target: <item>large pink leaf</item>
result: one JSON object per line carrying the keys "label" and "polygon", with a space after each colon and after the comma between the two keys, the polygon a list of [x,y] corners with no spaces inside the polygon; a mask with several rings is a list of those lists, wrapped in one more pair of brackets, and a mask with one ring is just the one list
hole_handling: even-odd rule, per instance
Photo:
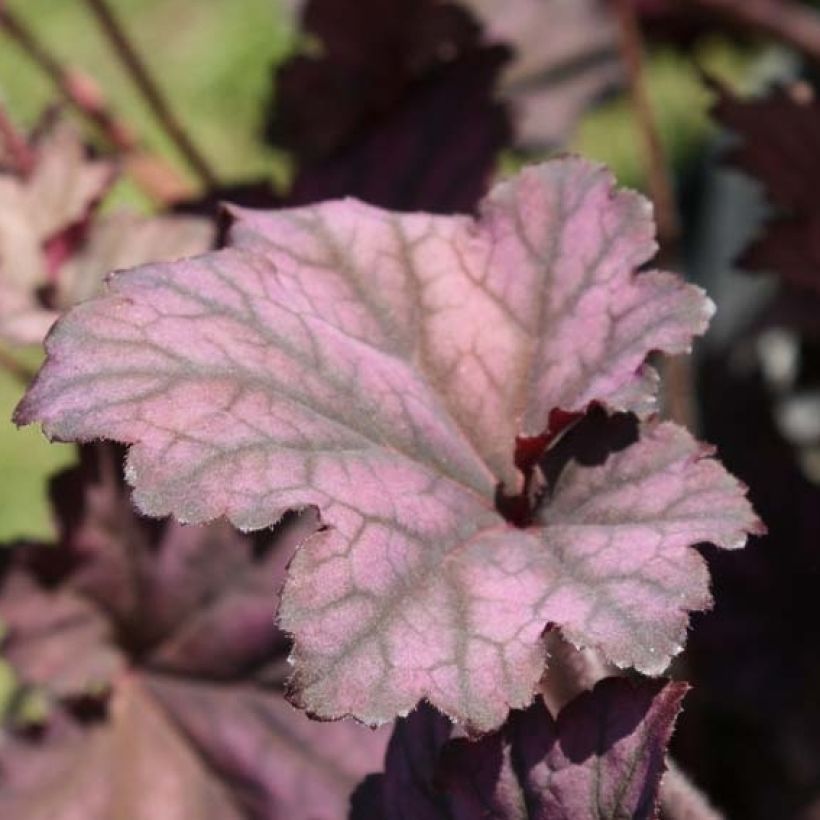
{"label": "large pink leaf", "polygon": [[[145,267],[113,278],[107,295],[76,308],[53,332],[46,367],[16,412],[19,423],[41,420],[48,435],[65,439],[113,438],[132,444],[127,468],[141,509],[196,522],[224,515],[244,529],[269,526],[289,508],[317,505],[327,526],[296,554],[280,610],[281,624],[296,636],[294,699],[324,718],[350,713],[370,723],[385,722],[424,696],[477,731],[501,724],[509,707],[528,704],[545,659],[539,635],[549,621],[565,626],[573,642],[600,645],[617,662],[656,672],[682,643],[687,611],[708,603],[707,578],[689,545],[702,539],[736,547],[756,521],[739,486],[684,433],[668,426],[647,428],[647,439],[591,470],[569,468],[528,528],[514,527],[495,510],[496,490],[515,495],[524,483],[514,461],[516,437],[542,435],[552,409],[582,413],[591,402],[643,412],[654,406],[654,376],[643,364],[650,350],[681,352],[704,328],[712,306],[700,291],[663,272],[634,273],[655,251],[650,207],[635,193],[616,193],[608,171],[569,157],[532,168],[496,188],[482,205],[479,219],[393,214],[349,200],[271,213],[238,212],[232,248],[193,260]],[[625,492],[622,475],[634,476],[642,490]]]}

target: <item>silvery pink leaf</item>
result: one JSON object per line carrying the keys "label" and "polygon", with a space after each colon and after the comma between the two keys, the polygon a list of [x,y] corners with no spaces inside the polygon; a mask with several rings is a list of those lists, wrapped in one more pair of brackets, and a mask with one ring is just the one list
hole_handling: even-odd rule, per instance
{"label": "silvery pink leaf", "polygon": [[[143,511],[196,523],[224,515],[243,529],[266,528],[291,508],[319,507],[325,527],[296,552],[282,600],[279,622],[294,635],[292,698],[311,712],[329,718],[350,714],[375,725],[409,709],[423,696],[476,732],[500,726],[510,706],[528,705],[545,660],[540,636],[549,621],[565,628],[573,643],[600,646],[613,661],[658,672],[683,642],[687,611],[708,604],[707,577],[690,545],[703,540],[736,547],[757,522],[738,485],[683,432],[666,425],[646,427],[644,440],[590,470],[568,465],[545,503],[517,528],[496,511],[496,494],[516,495],[527,488],[515,462],[516,439],[544,434],[555,409],[580,415],[592,403],[644,413],[653,407],[655,380],[644,361],[651,350],[681,352],[704,327],[713,308],[701,291],[664,272],[635,272],[655,251],[650,207],[638,194],[616,192],[608,171],[570,157],[531,168],[492,190],[476,218],[394,214],[350,200],[270,213],[241,211],[227,250],[178,263],[147,266],[113,278],[108,293],[73,310],[50,335],[48,363],[16,412],[19,424],[39,419],[50,436],[63,439],[111,438],[131,444],[127,472]],[[630,493],[623,475],[641,488]]]}
{"label": "silvery pink leaf", "polygon": [[624,678],[607,678],[574,699],[553,719],[540,698],[524,711],[513,711],[501,729],[476,741],[452,737],[448,721],[428,708],[421,708],[397,723],[386,757],[384,775],[369,778],[354,797],[352,820],[471,820],[482,816],[502,820],[653,820],[657,815],[658,786],[665,767],[665,750],[688,685],[650,680],[631,681]]}

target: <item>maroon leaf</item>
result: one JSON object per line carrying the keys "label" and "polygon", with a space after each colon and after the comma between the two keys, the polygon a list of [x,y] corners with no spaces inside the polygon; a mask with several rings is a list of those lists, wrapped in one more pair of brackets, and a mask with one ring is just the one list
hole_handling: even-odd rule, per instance
{"label": "maroon leaf", "polygon": [[288,643],[273,621],[275,600],[293,544],[316,528],[310,516],[283,523],[273,535],[241,536],[222,521],[204,528],[144,520],[132,512],[120,475],[119,453],[100,444],[82,450],[82,464],[56,481],[52,490],[60,525],[61,545],[3,550],[7,566],[0,590],[0,615],[5,627],[3,649],[24,689],[35,687],[53,706],[41,730],[21,736],[10,730],[0,734],[0,814],[25,820],[43,816],[105,820],[115,814],[124,818],[189,817],[334,820],[344,815],[350,792],[362,776],[378,767],[387,737],[351,723],[315,724],[285,702],[281,692]]}
{"label": "maroon leaf", "polygon": [[544,665],[543,628],[556,623],[576,645],[600,647],[613,662],[657,674],[683,645],[688,611],[710,604],[706,571],[690,545],[703,540],[735,548],[759,525],[739,485],[684,432],[673,425],[646,425],[639,441],[598,466],[568,465],[526,528],[515,527],[494,509],[497,486],[512,494],[528,491],[515,464],[516,438],[543,434],[553,408],[580,413],[592,402],[646,413],[654,400],[654,378],[643,362],[651,350],[683,351],[704,328],[712,307],[702,292],[663,272],[634,273],[654,251],[649,208],[637,194],[615,192],[610,174],[578,159],[564,159],[530,169],[492,191],[478,219],[392,214],[350,200],[273,213],[239,212],[231,249],[185,262],[144,267],[114,278],[108,295],[76,308],[50,336],[49,361],[17,411],[18,423],[41,420],[48,435],[65,439],[115,438],[131,444],[127,471],[142,510],[195,523],[224,515],[244,529],[266,528],[291,508],[319,507],[325,527],[296,553],[280,607],[280,624],[294,635],[292,698],[326,719],[351,714],[372,725],[388,721],[424,697],[477,732],[500,726],[510,706],[528,705]]}
{"label": "maroon leaf", "polygon": [[384,774],[370,775],[353,795],[350,820],[392,820],[396,818],[413,818],[417,820],[436,820],[451,817],[449,800],[441,788],[438,776],[439,762],[442,752],[457,730],[447,718],[424,702],[408,716],[396,721],[384,761]]}
{"label": "maroon leaf", "polygon": [[[498,90],[516,113],[517,145],[538,152],[565,146],[582,114],[597,100],[621,84],[623,73],[618,51],[616,26],[604,0],[460,0],[461,9],[444,2],[411,3],[404,0],[369,2],[366,12],[348,10],[349,0],[289,1],[288,5],[303,15],[303,26],[326,45],[321,58],[297,57],[278,75],[277,108],[269,129],[269,138],[296,151],[302,160],[326,156],[358,127],[368,127],[421,76],[434,73],[441,62],[456,62],[477,43],[480,22],[487,42],[513,49],[513,57],[503,74]],[[393,202],[373,201],[387,207],[400,207]],[[451,104],[459,106],[458,96],[450,96]],[[429,202],[424,209],[438,210]]]}
{"label": "maroon leaf", "polygon": [[352,143],[321,162],[303,163],[287,199],[289,205],[298,205],[351,195],[371,204],[405,211],[424,210],[437,213],[471,212],[485,191],[499,152],[510,140],[510,128],[505,111],[493,94],[499,69],[506,60],[506,52],[500,48],[482,48],[444,66],[425,82],[416,84],[388,114],[371,123]]}
{"label": "maroon leaf", "polygon": [[753,241],[738,261],[739,266],[752,271],[776,272],[789,284],[820,290],[820,208],[817,204],[816,192],[820,179],[820,166],[816,160],[820,143],[820,106],[808,85],[800,84],[791,89],[776,89],[764,97],[743,101],[715,82],[710,82],[718,97],[712,112],[717,121],[737,135],[740,142],[727,156],[728,162],[760,180],[778,213],[766,225],[762,234]]}
{"label": "maroon leaf", "polygon": [[388,749],[384,775],[356,794],[354,819],[466,820],[483,816],[505,820],[590,820],[626,818],[649,820],[656,817],[658,788],[665,766],[665,750],[687,688],[686,684],[608,678],[571,701],[554,721],[540,699],[524,711],[513,711],[502,729],[475,742],[464,738],[449,739],[448,726],[429,709],[420,710],[398,723]]}
{"label": "maroon leaf", "polygon": [[428,0],[309,0],[303,11],[302,28],[323,45],[320,56],[297,55],[276,71],[276,102],[268,126],[268,136],[275,143],[294,151],[301,160],[313,161],[326,158],[355,138],[360,130],[395,106],[412,85],[476,47],[480,30],[468,13],[454,3]]}
{"label": "maroon leaf", "polygon": [[349,0],[314,0],[307,6],[303,25],[325,46],[320,57],[298,55],[279,69],[271,124],[272,138],[294,152],[300,166],[287,201],[292,206],[351,195],[375,205],[401,210],[443,213],[472,212],[486,189],[500,151],[511,139],[507,113],[495,96],[496,79],[509,54],[504,48],[479,45],[478,28],[466,12],[452,4],[430,0],[420,2],[368,0],[367,8],[348,9]]}
{"label": "maroon leaf", "polygon": [[528,818],[565,818],[569,820],[632,818],[638,820],[656,818],[657,791],[664,768],[665,750],[687,685],[648,680],[637,684],[622,678],[610,678],[598,683],[592,691],[580,695],[563,709],[554,723],[540,700],[524,712],[514,713],[503,732],[474,743],[457,739],[445,750],[441,777],[453,803],[456,817],[472,817],[492,806],[496,816],[518,820]]}

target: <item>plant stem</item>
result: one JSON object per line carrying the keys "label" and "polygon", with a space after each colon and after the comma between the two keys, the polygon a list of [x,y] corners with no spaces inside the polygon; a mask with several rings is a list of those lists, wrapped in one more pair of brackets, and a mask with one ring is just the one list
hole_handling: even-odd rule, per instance
{"label": "plant stem", "polygon": [[126,153],[136,148],[137,143],[133,132],[110,112],[93,81],[80,72],[66,69],[55,59],[34,34],[17,16],[0,5],[0,24],[9,36],[17,43],[36,65],[48,75],[62,95],[87,118],[92,121],[115,147]]}
{"label": "plant stem", "polygon": [[33,371],[5,350],[4,348],[0,347],[0,369],[8,373],[24,386],[28,386],[34,375]]}
{"label": "plant stem", "polygon": [[[660,245],[659,262],[664,266],[675,268],[679,266],[681,253],[681,226],[669,167],[657,127],[645,82],[643,43],[633,0],[613,0],[619,29],[620,49],[627,76],[632,105],[642,147],[650,196],[654,204]],[[663,363],[663,400],[665,415],[694,432],[696,426],[692,365],[690,356],[666,357]]]}
{"label": "plant stem", "polygon": [[35,163],[34,153],[24,138],[19,132],[11,120],[4,106],[0,103],[0,139],[16,171],[21,175],[25,177],[33,170]]}
{"label": "plant stem", "polygon": [[150,156],[141,147],[132,129],[112,113],[102,93],[94,80],[82,72],[64,67],[48,50],[22,21],[5,8],[0,0],[0,27],[51,80],[64,98],[98,129],[111,145],[126,156],[126,167],[137,183],[152,199],[164,204],[189,197],[193,193],[187,181],[163,158]]}
{"label": "plant stem", "polygon": [[178,149],[206,187],[212,188],[217,185],[216,176],[178,119],[114,14],[104,0],[86,0],[86,3],[110,42],[116,54],[125,67],[156,117]]}
{"label": "plant stem", "polygon": [[800,51],[815,62],[820,63],[820,15],[814,10],[792,1],[772,2],[772,0],[684,0],[694,8],[723,17],[730,21],[762,34],[770,36]]}

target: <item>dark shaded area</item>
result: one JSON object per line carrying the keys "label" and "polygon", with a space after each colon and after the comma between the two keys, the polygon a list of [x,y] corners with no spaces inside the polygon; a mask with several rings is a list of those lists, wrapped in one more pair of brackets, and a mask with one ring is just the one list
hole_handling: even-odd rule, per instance
{"label": "dark shaded area", "polygon": [[513,495],[502,484],[497,488],[495,502],[499,514],[517,527],[527,527],[532,523],[541,503],[548,498],[563,470],[571,460],[586,466],[595,466],[604,463],[609,455],[624,449],[638,440],[639,428],[637,416],[627,413],[609,414],[601,405],[593,404],[583,413],[569,413],[556,408],[549,413],[547,428],[543,434],[533,437],[519,437],[516,441],[515,462],[523,477],[523,486],[520,493]]}
{"label": "dark shaded area", "polygon": [[399,103],[413,84],[423,80],[446,63],[454,61],[476,47],[479,39],[479,28],[467,12],[456,4],[437,0],[309,0],[302,15],[302,30],[318,40],[313,49],[319,53],[297,55],[277,70],[275,78],[276,94],[275,106],[269,113],[266,135],[271,143],[292,151],[301,162],[312,162],[329,157]]}
{"label": "dark shaded area", "polygon": [[275,100],[267,133],[272,142],[293,152],[299,168],[284,204],[299,205],[352,195],[374,205],[399,210],[440,213],[471,212],[486,190],[500,150],[510,143],[512,133],[508,113],[493,93],[500,71],[510,55],[505,47],[482,45],[478,24],[459,6],[434,0],[369,0],[364,6],[343,0],[310,0],[304,13],[304,28],[321,42],[320,56],[296,55],[277,71]]}
{"label": "dark shaded area", "polygon": [[628,413],[609,413],[598,405],[592,405],[580,420],[568,428],[565,434],[551,447],[545,452],[540,462],[540,467],[546,482],[547,492],[556,485],[563,470],[570,461],[575,461],[584,466],[596,466],[604,463],[610,454],[623,450],[638,440],[639,434],[639,426],[637,417]]}
{"label": "dark shaded area", "polygon": [[775,214],[755,240],[747,247],[738,261],[739,266],[750,271],[774,272],[786,282],[798,286],[820,290],[820,203],[817,193],[820,183],[820,107],[813,88],[805,81],[796,82],[791,88],[780,87],[759,98],[740,99],[714,81],[709,84],[718,96],[711,112],[717,121],[735,135],[737,144],[727,153],[726,162],[750,175],[762,184],[775,210]]}
{"label": "dark shaded area", "polygon": [[354,795],[352,820],[374,820],[411,817],[421,820],[469,820],[480,817],[520,820],[524,806],[528,817],[628,817],[647,820],[655,816],[657,790],[664,765],[664,752],[687,685],[645,680],[636,682],[623,678],[607,678],[569,702],[554,721],[539,696],[527,710],[513,710],[503,728],[474,741],[458,735],[447,720],[425,704],[397,723],[387,753],[384,775],[369,778]]}
{"label": "dark shaded area", "polygon": [[808,481],[797,466],[793,449],[779,434],[772,420],[770,397],[758,372],[739,377],[723,361],[711,360],[704,365],[701,387],[705,438],[718,443],[721,460],[750,487],[750,497],[769,530],[767,538],[753,538],[742,553],[734,554],[708,548],[704,551],[712,574],[715,609],[710,613],[695,616],[687,648],[687,659],[694,688],[673,744],[680,760],[731,818],[798,818],[820,791],[820,641],[820,601],[816,592],[820,583],[820,488]]}

